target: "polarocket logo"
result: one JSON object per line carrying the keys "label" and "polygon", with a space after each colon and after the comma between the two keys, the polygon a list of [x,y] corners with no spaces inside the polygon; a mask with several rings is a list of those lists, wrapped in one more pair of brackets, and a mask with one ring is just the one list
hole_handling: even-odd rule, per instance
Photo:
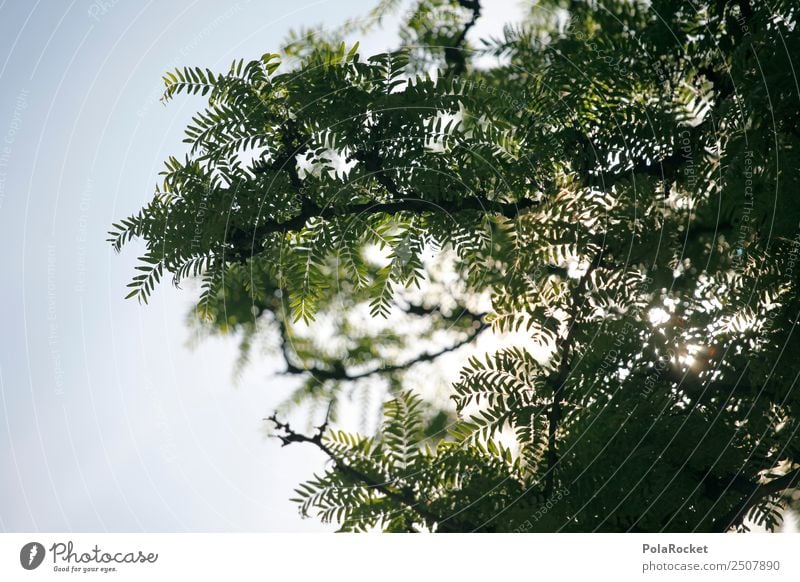
{"label": "polarocket logo", "polygon": [[32,570],[41,565],[45,557],[45,549],[43,545],[37,542],[29,542],[23,546],[20,552],[20,562],[23,568],[27,570]]}

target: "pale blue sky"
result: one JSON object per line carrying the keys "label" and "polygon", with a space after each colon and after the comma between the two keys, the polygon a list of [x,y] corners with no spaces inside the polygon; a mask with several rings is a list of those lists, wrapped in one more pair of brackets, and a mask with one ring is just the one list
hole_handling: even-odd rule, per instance
{"label": "pale blue sky", "polygon": [[[200,102],[182,97],[165,108],[158,102],[164,70],[182,64],[225,70],[233,58],[254,58],[274,50],[289,28],[318,23],[332,25],[365,12],[375,3],[367,0],[277,0],[133,2],[128,0],[6,1],[0,3],[0,263],[4,269],[0,291],[0,531],[301,531],[327,529],[314,520],[300,520],[289,498],[295,485],[322,467],[323,458],[308,448],[282,449],[263,436],[263,419],[291,386],[271,373],[281,366],[275,359],[263,359],[247,369],[237,384],[232,381],[237,348],[234,340],[214,339],[190,350],[185,318],[192,294],[162,284],[148,308],[122,299],[136,259],[133,246],[117,257],[104,241],[110,223],[137,210],[151,195],[164,158],[183,151],[181,130]],[[489,2],[480,30],[498,30],[518,1]],[[395,36],[390,22],[385,33],[361,42],[365,53],[390,48]]]}

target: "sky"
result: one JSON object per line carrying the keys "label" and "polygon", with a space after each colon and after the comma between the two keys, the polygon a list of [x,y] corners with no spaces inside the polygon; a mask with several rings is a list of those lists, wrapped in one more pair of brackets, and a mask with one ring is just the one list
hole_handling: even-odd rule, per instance
{"label": "sky", "polygon": [[[265,437],[264,419],[295,385],[277,374],[282,365],[274,356],[261,356],[235,378],[236,338],[208,338],[194,346],[186,320],[195,291],[159,285],[148,307],[123,299],[141,246],[132,245],[117,256],[105,241],[111,223],[136,211],[151,198],[165,158],[185,152],[181,131],[201,101],[180,97],[165,107],[159,101],[164,71],[187,64],[225,71],[234,58],[253,59],[274,51],[291,28],[321,24],[331,27],[366,13],[375,3],[368,0],[275,0],[134,2],[130,0],[0,0],[0,266],[0,500],[0,532],[326,531],[332,528],[301,517],[289,499],[295,486],[323,467],[324,457],[312,448],[281,449],[277,441]],[[472,35],[497,32],[523,8],[519,0],[492,0]],[[396,39],[390,18],[385,30],[360,41],[362,53],[370,54],[391,48]]]}

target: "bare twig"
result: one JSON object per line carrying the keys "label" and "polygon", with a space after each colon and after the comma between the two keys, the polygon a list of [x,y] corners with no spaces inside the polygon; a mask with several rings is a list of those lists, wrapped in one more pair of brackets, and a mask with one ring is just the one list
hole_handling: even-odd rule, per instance
{"label": "bare twig", "polygon": [[470,343],[481,333],[488,328],[488,324],[482,323],[466,337],[466,338],[436,352],[428,353],[423,353],[408,361],[397,364],[385,365],[362,372],[351,374],[341,364],[330,369],[315,367],[302,368],[291,363],[289,358],[285,338],[282,343],[287,365],[285,373],[295,375],[308,373],[319,380],[354,381],[380,374],[386,374],[410,368],[420,363],[433,361],[441,356],[454,351]]}
{"label": "bare twig", "polygon": [[591,275],[600,263],[603,255],[603,248],[601,248],[594,259],[580,279],[573,293],[569,316],[569,329],[560,346],[561,358],[558,371],[550,381],[553,388],[553,401],[548,412],[548,447],[546,452],[547,468],[544,477],[544,494],[547,499],[553,493],[555,468],[558,462],[557,443],[557,434],[560,420],[563,416],[564,387],[570,373],[572,362],[571,356],[578,325],[579,312],[585,289]]}
{"label": "bare twig", "polygon": [[406,488],[399,489],[390,486],[389,482],[375,479],[353,467],[335,455],[331,449],[323,442],[323,436],[328,427],[330,411],[330,406],[325,420],[312,437],[294,431],[287,422],[278,421],[276,413],[265,419],[273,423],[280,434],[273,435],[282,442],[282,446],[286,446],[292,443],[308,443],[316,447],[329,457],[339,471],[353,480],[364,484],[414,512],[431,525],[438,525],[438,531],[454,531],[442,523],[443,519],[432,513],[424,503],[415,499],[412,492]]}
{"label": "bare twig", "polygon": [[464,26],[458,35],[453,40],[450,46],[445,47],[445,59],[451,70],[454,75],[460,75],[464,73],[466,69],[466,59],[462,50],[462,47],[469,31],[476,23],[481,14],[481,6],[479,0],[457,0],[460,6],[467,9],[472,10],[471,18]]}

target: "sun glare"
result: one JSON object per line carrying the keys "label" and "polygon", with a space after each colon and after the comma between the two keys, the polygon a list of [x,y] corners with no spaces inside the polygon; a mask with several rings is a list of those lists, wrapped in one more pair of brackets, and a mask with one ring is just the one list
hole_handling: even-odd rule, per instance
{"label": "sun glare", "polygon": [[651,309],[648,313],[648,318],[651,323],[652,324],[657,326],[666,323],[670,318],[670,314],[662,308],[658,307]]}

